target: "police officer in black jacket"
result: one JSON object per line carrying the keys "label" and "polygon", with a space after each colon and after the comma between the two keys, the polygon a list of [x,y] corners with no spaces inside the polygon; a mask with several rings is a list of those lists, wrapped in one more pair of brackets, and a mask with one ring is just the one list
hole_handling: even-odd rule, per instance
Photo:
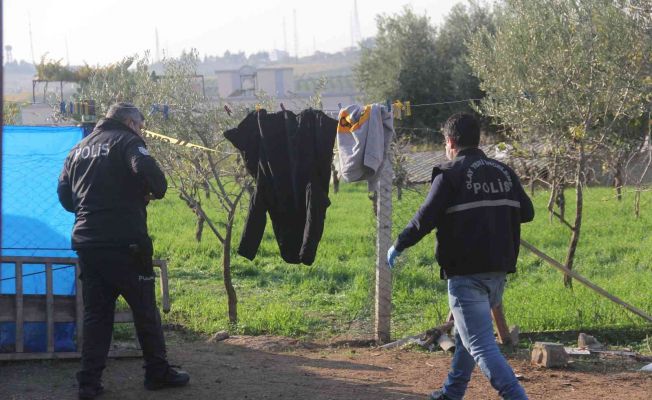
{"label": "police officer in black jacket", "polygon": [[123,296],[131,308],[139,341],[143,350],[146,371],[144,384],[147,389],[153,390],[171,386],[183,386],[189,382],[189,374],[171,368],[167,361],[165,343],[155,299],[154,273],[152,264],[153,246],[147,231],[146,206],[151,198],[160,199],[165,195],[167,184],[164,174],[149,153],[140,133],[144,125],[144,117],[136,107],[128,103],[118,103],[111,106],[104,119],[100,120],[92,133],[73,148],[66,159],[58,184],[59,201],[67,211],[76,213],[72,236],[72,247],[79,255],[84,305],[84,339],[82,349],[82,369],[76,374],[79,385],[79,399],[93,399],[102,392],[101,377],[111,342],[116,298]]}
{"label": "police officer in black jacket", "polygon": [[449,162],[434,168],[431,189],[424,203],[388,252],[388,264],[393,267],[397,256],[405,249],[415,244],[437,227],[437,240],[436,257],[441,269],[441,277],[448,280],[449,305],[453,314],[456,328],[456,350],[448,377],[442,388],[431,394],[430,400],[462,399],[476,363],[503,399],[527,399],[524,389],[518,382],[510,366],[500,352],[494,338],[490,308],[501,304],[506,274],[515,272],[520,243],[520,224],[531,221],[534,216],[533,204],[524,191],[516,174],[507,166],[486,156],[479,148],[479,125],[472,115],[460,113],[449,117],[443,128]]}

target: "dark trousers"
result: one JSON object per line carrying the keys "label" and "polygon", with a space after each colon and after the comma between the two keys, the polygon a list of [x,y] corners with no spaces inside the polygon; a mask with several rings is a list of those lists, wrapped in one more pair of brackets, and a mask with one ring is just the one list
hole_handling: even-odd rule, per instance
{"label": "dark trousers", "polygon": [[114,319],[115,306],[118,295],[122,295],[132,310],[135,326],[145,362],[146,376],[155,378],[162,375],[167,370],[166,349],[159,313],[155,300],[155,280],[151,260],[151,251],[125,248],[96,248],[78,250],[84,301],[84,337],[82,349],[82,369],[77,375],[80,385],[93,385],[99,383],[111,343]]}

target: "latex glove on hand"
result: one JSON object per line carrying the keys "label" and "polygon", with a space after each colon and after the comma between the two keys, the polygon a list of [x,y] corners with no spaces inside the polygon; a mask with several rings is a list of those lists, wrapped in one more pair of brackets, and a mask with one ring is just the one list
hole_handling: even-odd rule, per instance
{"label": "latex glove on hand", "polygon": [[387,261],[390,269],[393,268],[396,262],[396,258],[401,255],[401,252],[397,251],[394,246],[391,246],[387,253]]}

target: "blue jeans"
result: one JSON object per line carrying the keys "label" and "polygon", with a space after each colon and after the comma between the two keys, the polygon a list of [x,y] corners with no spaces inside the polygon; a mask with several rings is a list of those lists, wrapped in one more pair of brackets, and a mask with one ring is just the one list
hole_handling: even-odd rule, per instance
{"label": "blue jeans", "polygon": [[516,378],[514,373],[510,366],[499,350],[494,335],[491,313],[491,307],[501,304],[505,283],[505,273],[493,272],[453,277],[448,280],[449,305],[454,317],[456,330],[456,346],[451,368],[443,387],[444,394],[453,400],[462,399],[476,363],[493,386],[504,399],[514,400],[527,399],[525,391]]}

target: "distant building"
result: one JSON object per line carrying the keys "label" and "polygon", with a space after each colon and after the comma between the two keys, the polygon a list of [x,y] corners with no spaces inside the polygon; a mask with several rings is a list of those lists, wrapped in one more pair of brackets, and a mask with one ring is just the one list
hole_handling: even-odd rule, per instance
{"label": "distant building", "polygon": [[[311,96],[315,94],[311,85],[306,85],[306,79],[295,80],[294,69],[290,67],[255,67],[247,65],[237,69],[216,70],[217,90],[219,97],[231,103],[252,105],[256,103],[259,95],[271,96],[276,100],[297,106],[303,102],[307,103]],[[359,93],[352,87],[341,88],[323,88],[321,95],[321,105],[324,110],[337,111],[340,103],[344,106],[354,103]],[[349,82],[340,76],[332,76],[339,82]],[[317,81],[315,77],[307,81]]]}
{"label": "distant building", "polygon": [[285,97],[293,88],[293,69],[285,67],[268,67],[258,68],[250,66],[244,66],[235,70],[216,70],[219,97],[223,98],[244,97],[254,97],[257,92],[264,92],[268,95],[276,97]]}

